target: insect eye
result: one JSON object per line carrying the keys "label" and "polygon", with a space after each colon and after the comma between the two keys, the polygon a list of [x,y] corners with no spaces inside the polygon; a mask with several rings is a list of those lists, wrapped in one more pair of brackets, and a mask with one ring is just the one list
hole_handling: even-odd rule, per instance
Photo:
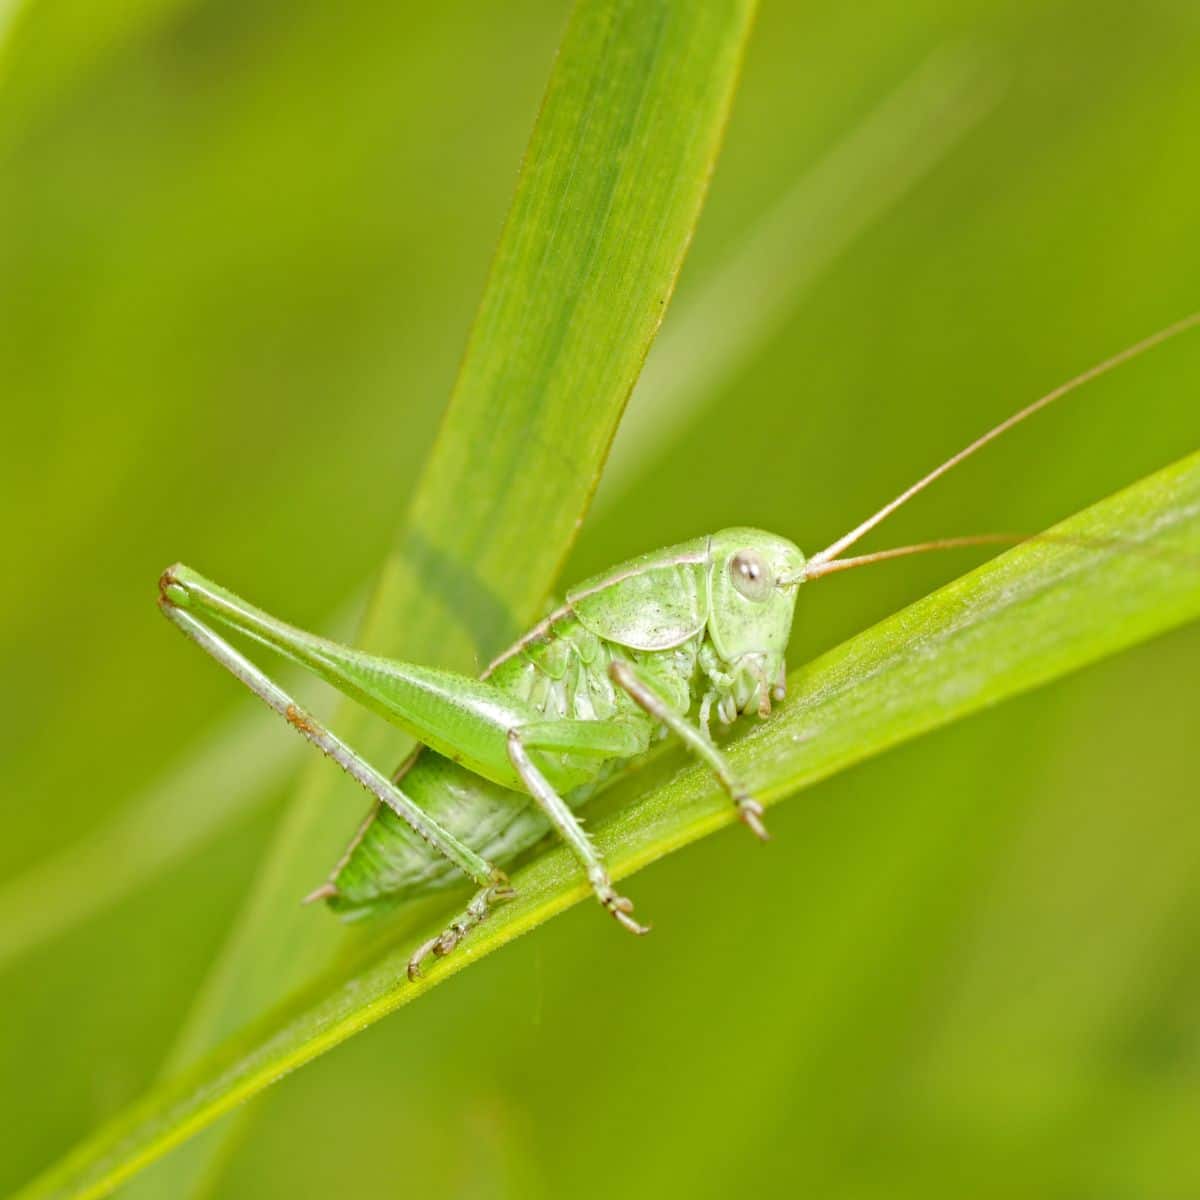
{"label": "insect eye", "polygon": [[746,550],[736,553],[730,560],[729,570],[732,582],[736,590],[744,597],[755,602],[763,602],[771,595],[775,582],[770,569],[760,555],[753,551]]}

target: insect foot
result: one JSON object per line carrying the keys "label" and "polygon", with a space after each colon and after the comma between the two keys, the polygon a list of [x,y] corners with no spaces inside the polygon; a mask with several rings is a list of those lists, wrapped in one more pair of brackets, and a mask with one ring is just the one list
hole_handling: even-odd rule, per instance
{"label": "insect foot", "polygon": [[762,820],[764,809],[762,804],[748,795],[743,794],[735,797],[739,819],[762,841],[770,841],[770,835]]}
{"label": "insect foot", "polygon": [[633,902],[615,891],[606,873],[589,873],[593,888],[602,905],[624,928],[639,936],[648,934],[652,928],[641,924],[632,917]]}
{"label": "insect foot", "polygon": [[513,899],[516,893],[501,872],[497,872],[497,882],[476,894],[462,914],[455,918],[444,931],[420,945],[410,958],[407,967],[407,975],[410,981],[415,981],[421,975],[421,966],[431,955],[437,958],[444,957],[454,950],[470,930],[484,921],[490,913],[492,905]]}

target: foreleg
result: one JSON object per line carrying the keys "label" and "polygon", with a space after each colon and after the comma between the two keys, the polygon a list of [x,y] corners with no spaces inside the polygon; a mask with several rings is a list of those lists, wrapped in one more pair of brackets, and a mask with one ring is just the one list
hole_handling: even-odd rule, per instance
{"label": "foreleg", "polygon": [[736,779],[725,758],[700,729],[694,727],[668,704],[647,679],[629,662],[615,658],[608,668],[613,682],[629,695],[648,715],[667,726],[690,750],[708,764],[736,805],[739,817],[759,838],[766,840],[769,836],[762,821],[763,808]]}

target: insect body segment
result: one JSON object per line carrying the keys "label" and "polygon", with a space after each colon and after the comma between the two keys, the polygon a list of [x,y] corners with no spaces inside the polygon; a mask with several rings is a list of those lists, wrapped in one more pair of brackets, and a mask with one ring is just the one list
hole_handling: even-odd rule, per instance
{"label": "insect body segment", "polygon": [[[573,589],[566,603],[493,663],[481,680],[365,654],[282,624],[181,565],[163,575],[160,604],[170,618],[375,795],[377,804],[327,884],[313,893],[350,918],[472,877],[480,889],[464,913],[413,957],[413,972],[427,954],[445,954],[499,901],[512,895],[500,867],[553,829],[576,854],[600,902],[629,930],[645,932],[631,917],[632,904],[617,893],[574,811],[624,765],[645,752],[660,729],[672,732],[712,767],[749,826],[762,836],[761,808],[737,782],[706,732],[711,711],[727,723],[744,711],[769,712],[772,694],[778,695],[795,602],[794,588],[781,582],[803,570],[804,556],[787,540],[757,530],[735,529],[643,556]],[[419,739],[426,746],[389,782],[304,712],[205,623],[222,623],[292,658]]]}

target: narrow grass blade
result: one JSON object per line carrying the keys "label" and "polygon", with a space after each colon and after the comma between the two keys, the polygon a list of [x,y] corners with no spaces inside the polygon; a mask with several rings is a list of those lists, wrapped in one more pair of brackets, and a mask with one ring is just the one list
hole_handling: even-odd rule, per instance
{"label": "narrow grass blade", "polygon": [[[392,554],[385,565],[357,644],[380,653],[474,671],[536,618],[590,500],[622,410],[671,295],[713,169],[753,12],[751,0],[579,0],[565,33],[446,418]],[[221,1043],[325,966],[341,942],[341,930],[324,912],[301,908],[298,900],[327,874],[364,810],[362,793],[319,758],[310,766],[250,900],[166,1067],[173,1072]],[[221,1146],[212,1137],[180,1154],[148,1183],[148,1194],[186,1196],[208,1175]],[[386,768],[404,756],[404,742],[347,707],[332,723],[340,734]],[[135,1155],[95,1188],[97,1195],[146,1159]],[[398,406],[395,436],[403,436],[403,405]]]}
{"label": "narrow grass blade", "polygon": [[[1088,541],[1089,547],[1044,541],[1026,543],[973,571],[793,673],[790,699],[771,720],[743,731],[730,745],[731,761],[767,804],[895,745],[1200,617],[1200,456],[1199,452],[1054,527],[1055,536]],[[101,1195],[137,1164],[147,1161],[281,1076],[590,894],[567,852],[556,848],[512,876],[520,896],[495,914],[461,949],[410,985],[404,975],[408,953],[429,930],[369,960],[332,974],[183,1076],[153,1093],[22,1194],[22,1199]],[[704,770],[690,767],[596,822],[592,831],[619,878],[735,820],[732,807]],[[1107,539],[1112,548],[1091,548]]]}
{"label": "narrow grass blade", "polygon": [[11,40],[23,7],[22,0],[0,0],[0,62],[3,62],[3,56],[10,51]]}
{"label": "narrow grass blade", "polygon": [[688,415],[736,377],[736,372],[770,340],[801,299],[843,254],[902,200],[994,109],[1003,91],[1003,77],[968,46],[953,43],[939,48],[783,194],[710,271],[699,287],[681,301],[650,356],[614,445],[612,459],[598,495],[598,506],[626,490],[642,466],[685,428]]}

